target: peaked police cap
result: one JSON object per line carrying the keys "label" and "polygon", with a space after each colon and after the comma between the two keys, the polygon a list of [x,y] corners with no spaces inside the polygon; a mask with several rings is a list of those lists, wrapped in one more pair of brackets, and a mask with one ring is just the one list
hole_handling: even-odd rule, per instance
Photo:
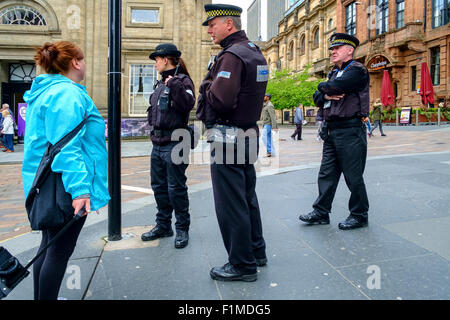
{"label": "peaked police cap", "polygon": [[238,6],[222,4],[206,4],[204,7],[207,15],[207,19],[201,24],[204,26],[208,26],[208,21],[220,16],[231,16],[240,17],[242,12],[242,8],[238,7]]}
{"label": "peaked police cap", "polygon": [[168,43],[163,43],[165,44],[161,44],[156,47],[154,52],[150,54],[149,58],[153,60],[158,56],[170,56],[175,57],[177,58],[181,56],[181,53],[174,44]]}
{"label": "peaked police cap", "polygon": [[330,44],[329,48],[330,50],[334,47],[345,45],[349,45],[355,48],[359,45],[359,40],[355,37],[351,35],[344,33],[336,33],[331,36],[330,40]]}

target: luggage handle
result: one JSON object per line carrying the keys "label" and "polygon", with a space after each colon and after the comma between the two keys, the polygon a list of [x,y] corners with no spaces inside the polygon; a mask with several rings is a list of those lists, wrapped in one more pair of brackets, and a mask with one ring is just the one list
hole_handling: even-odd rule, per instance
{"label": "luggage handle", "polygon": [[40,256],[66,232],[73,224],[81,218],[83,217],[83,215],[86,211],[85,207],[83,206],[74,216],[57,234],[43,249],[39,251],[36,255],[24,268],[24,269],[28,269]]}

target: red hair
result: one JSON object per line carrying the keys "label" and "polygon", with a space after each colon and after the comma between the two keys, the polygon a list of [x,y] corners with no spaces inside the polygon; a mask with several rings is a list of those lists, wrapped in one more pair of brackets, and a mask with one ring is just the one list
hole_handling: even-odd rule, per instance
{"label": "red hair", "polygon": [[74,58],[78,60],[85,59],[82,50],[75,44],[71,42],[65,41],[58,41],[60,42],[51,43],[47,42],[41,47],[36,49],[36,54],[34,57],[35,62],[44,69],[45,72],[49,74],[55,74],[66,73],[69,71],[71,62]]}

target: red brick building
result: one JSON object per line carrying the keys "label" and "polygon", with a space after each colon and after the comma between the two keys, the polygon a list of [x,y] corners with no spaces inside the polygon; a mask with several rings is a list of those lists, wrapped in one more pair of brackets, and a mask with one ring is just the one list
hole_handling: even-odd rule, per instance
{"label": "red brick building", "polygon": [[371,73],[371,102],[380,97],[381,83],[384,70],[388,70],[396,97],[395,102],[395,107],[422,107],[420,96],[417,91],[421,83],[421,62],[426,62],[428,66],[434,87],[436,105],[442,101],[450,99],[450,0],[337,0],[336,24],[337,32],[344,32],[353,34],[360,40],[360,44],[355,53],[355,59],[365,64]]}

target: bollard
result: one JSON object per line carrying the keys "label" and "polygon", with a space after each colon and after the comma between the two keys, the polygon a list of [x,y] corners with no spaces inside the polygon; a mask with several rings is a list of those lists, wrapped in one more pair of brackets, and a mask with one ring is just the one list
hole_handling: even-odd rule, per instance
{"label": "bollard", "polygon": [[416,109],[416,126],[420,125],[419,124],[419,109]]}
{"label": "bollard", "polygon": [[438,109],[438,114],[437,115],[438,119],[437,117],[438,125],[439,127],[440,125],[441,111],[439,107]]}
{"label": "bollard", "polygon": [[396,126],[399,126],[399,116],[397,108],[396,111]]}

